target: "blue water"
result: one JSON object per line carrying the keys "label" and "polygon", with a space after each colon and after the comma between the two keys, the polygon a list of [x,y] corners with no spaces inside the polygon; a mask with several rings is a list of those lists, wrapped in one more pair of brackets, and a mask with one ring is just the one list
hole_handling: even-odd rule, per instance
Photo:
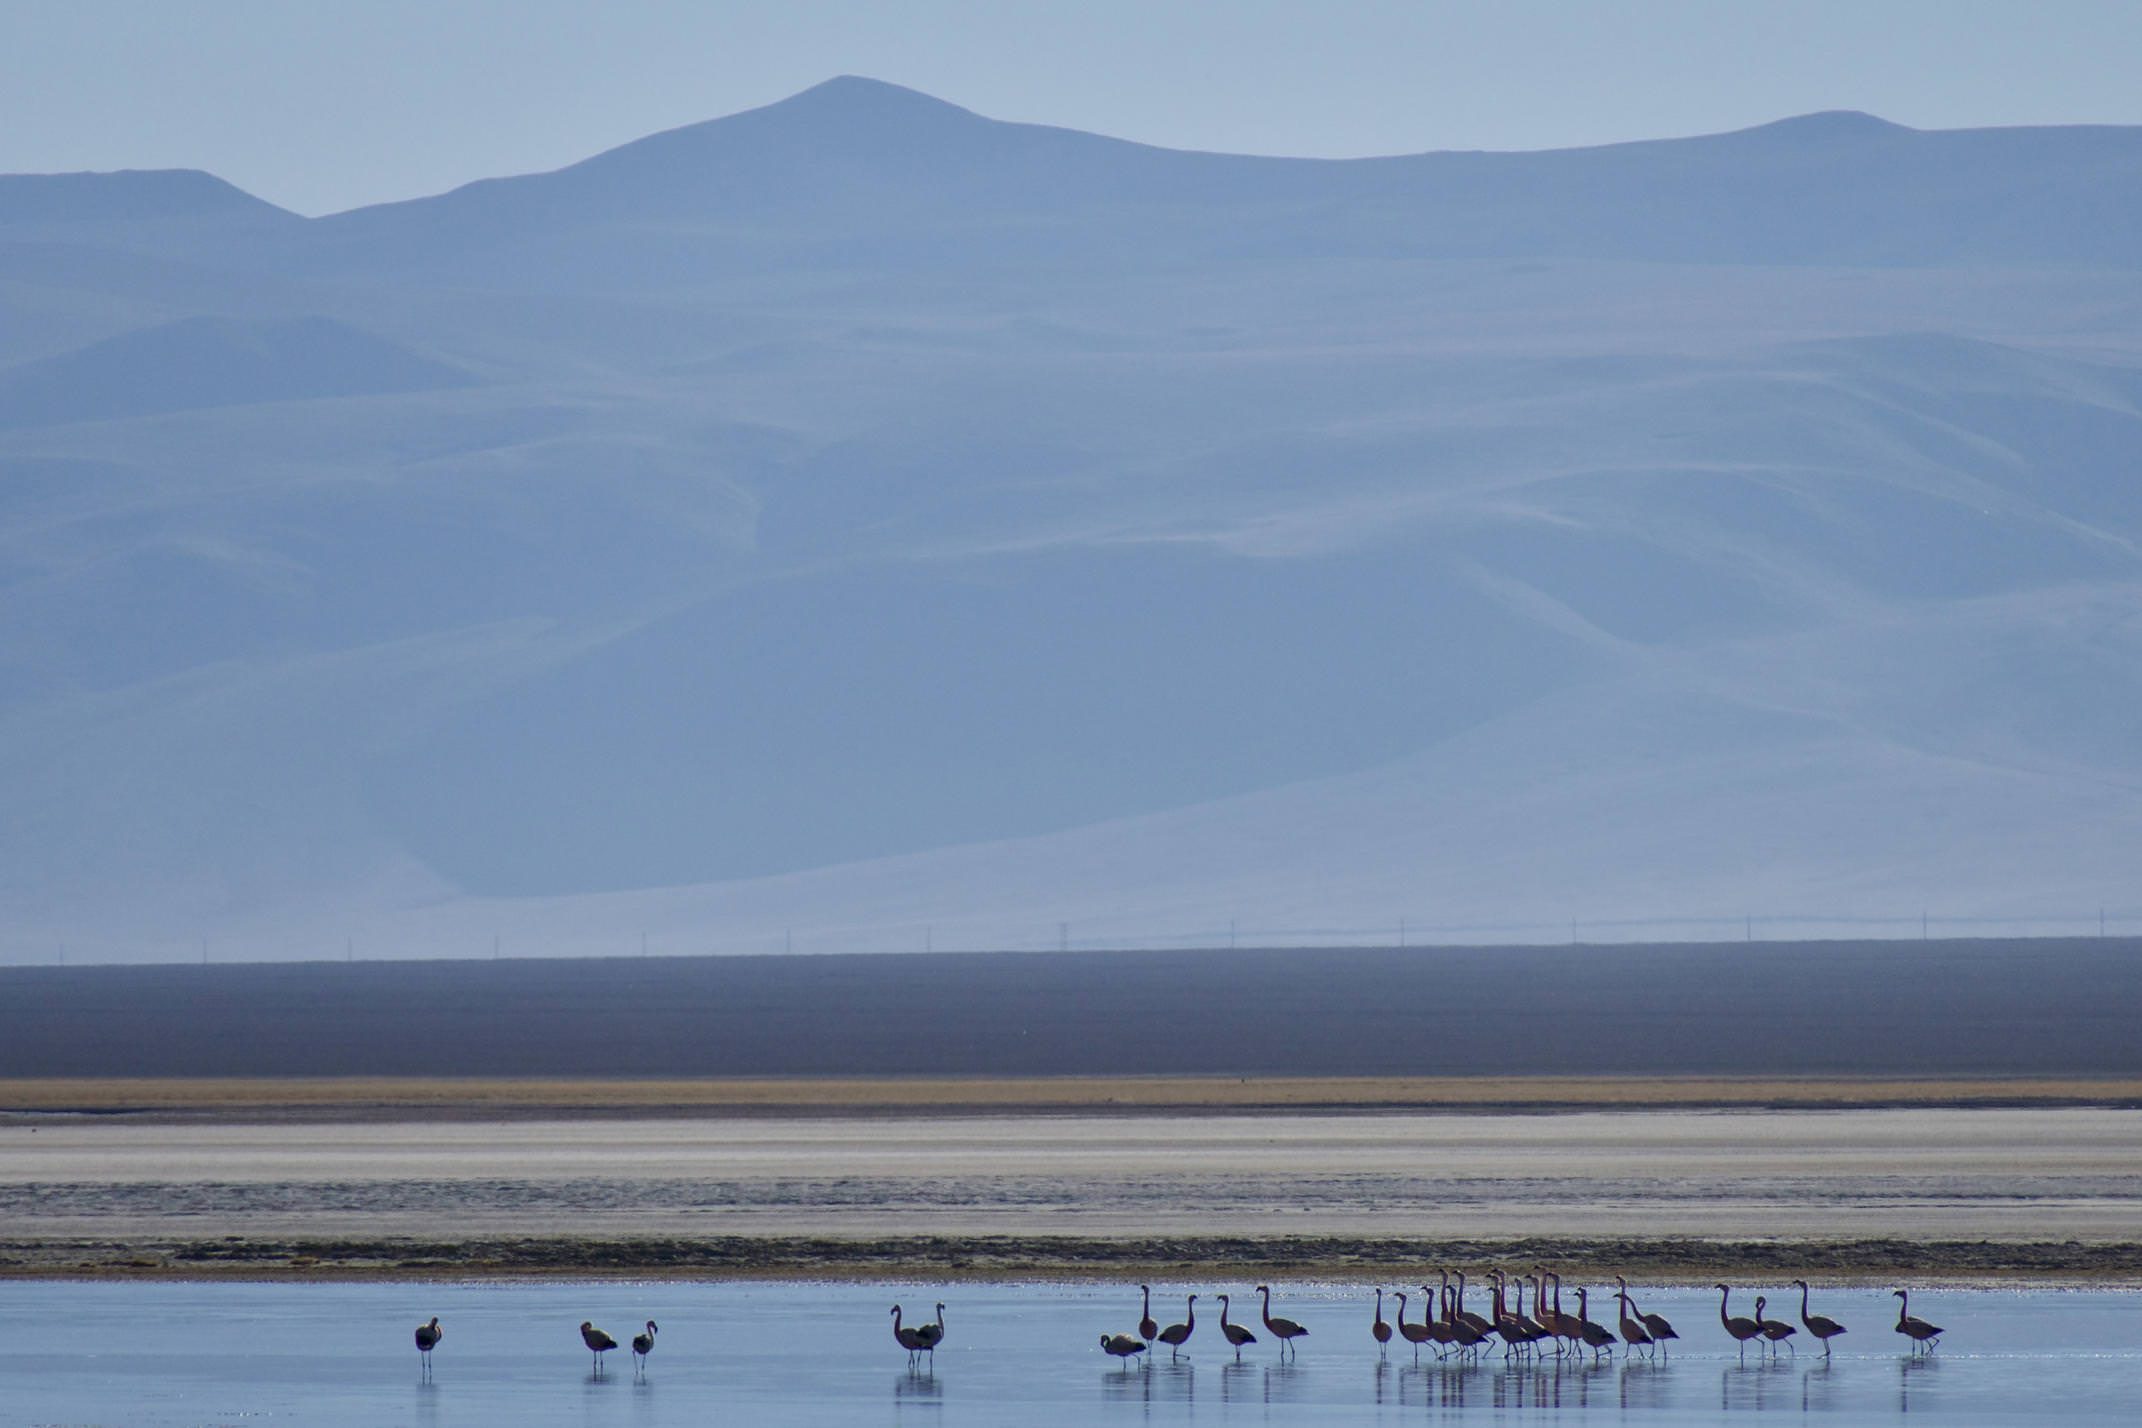
{"label": "blue water", "polygon": [[[0,1283],[0,1423],[31,1425],[571,1425],[827,1424],[1395,1424],[1444,1417],[1706,1424],[1758,1415],[1805,1414],[1839,1425],[1909,1422],[2127,1424],[2142,1421],[2142,1296],[2124,1292],[1958,1291],[1914,1295],[1913,1310],[1950,1330],[1937,1355],[1914,1360],[1891,1327],[1897,1301],[1876,1291],[1825,1291],[1814,1306],[1851,1326],[1829,1362],[1808,1348],[1774,1361],[1738,1356],[1718,1325],[1716,1295],[1642,1291],[1644,1308],[1671,1316],[1684,1336],[1669,1360],[1509,1367],[1493,1356],[1474,1366],[1442,1365],[1400,1343],[1381,1356],[1368,1332],[1372,1299],[1353,1286],[1287,1286],[1274,1309],[1311,1326],[1297,1359],[1282,1363],[1266,1341],[1234,1361],[1218,1334],[1213,1292],[1230,1288],[1256,1319],[1249,1286],[1203,1285],[1187,1361],[1120,1364],[1099,1351],[1100,1332],[1132,1329],[1139,1305],[1135,1288],[1094,1286],[594,1283],[325,1285]],[[947,1337],[933,1367],[910,1368],[891,1335],[888,1308],[896,1299],[924,1318],[937,1298],[947,1300]],[[623,1343],[650,1317],[662,1328],[644,1377],[621,1347],[597,1376],[576,1327],[591,1318]],[[426,1382],[411,1338],[415,1325],[436,1313],[446,1333]],[[1184,1287],[1171,1285],[1154,1300],[1162,1324],[1180,1319]],[[1797,1298],[1777,1291],[1770,1313],[1792,1319]]]}

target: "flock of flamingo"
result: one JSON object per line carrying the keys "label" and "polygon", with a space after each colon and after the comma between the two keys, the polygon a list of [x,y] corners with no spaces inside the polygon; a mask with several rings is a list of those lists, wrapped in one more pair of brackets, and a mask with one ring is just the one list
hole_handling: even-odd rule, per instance
{"label": "flock of flamingo", "polygon": [[[1466,1275],[1442,1270],[1439,1291],[1422,1284],[1422,1320],[1407,1319],[1408,1294],[1396,1292],[1396,1325],[1384,1319],[1384,1290],[1378,1287],[1370,1333],[1381,1349],[1395,1336],[1412,1345],[1417,1363],[1421,1345],[1433,1345],[1439,1358],[1455,1353],[1473,1359],[1498,1340],[1504,1356],[1590,1352],[1595,1360],[1620,1345],[1628,1352],[1663,1353],[1665,1344],[1680,1337],[1666,1317],[1638,1310],[1622,1277],[1616,1276],[1617,1332],[1589,1318],[1588,1289],[1577,1288],[1575,1314],[1563,1311],[1560,1275],[1538,1266],[1532,1274],[1513,1279],[1501,1270],[1490,1271],[1492,1301],[1487,1317],[1465,1308]],[[1141,1317],[1135,1333],[1101,1334],[1100,1348],[1126,1363],[1159,1343],[1177,1359],[1195,1331],[1197,1293],[1188,1295],[1184,1320],[1162,1327],[1152,1317],[1150,1287],[1141,1284]],[[1771,1355],[1792,1343],[1800,1328],[1765,1316],[1768,1297],[1756,1297],[1754,1318],[1730,1314],[1730,1286],[1719,1283],[1721,1324],[1743,1354],[1751,1341]],[[933,1354],[945,1337],[944,1302],[937,1302],[934,1321],[905,1324],[901,1305],[891,1306],[892,1334],[912,1362]],[[1258,1285],[1261,1324],[1286,1357],[1310,1330],[1292,1319],[1272,1315],[1270,1286]],[[1944,1329],[1909,1314],[1909,1291],[1900,1289],[1896,1332],[1909,1338],[1913,1354],[1933,1351]],[[1829,1352],[1830,1341],[1846,1332],[1844,1324],[1809,1312],[1808,1282],[1794,1280],[1801,1292],[1800,1325]],[[1219,1331],[1240,1361],[1241,1349],[1259,1341],[1252,1329],[1231,1320],[1231,1295],[1221,1293]],[[580,1323],[580,1336],[601,1375],[604,1354],[619,1347],[615,1338],[589,1321]],[[414,1332],[425,1375],[444,1332],[436,1315]],[[650,1319],[630,1343],[638,1373],[654,1348],[658,1325]],[[1532,1290],[1532,1312],[1526,1313],[1525,1290]]]}
{"label": "flock of flamingo", "polygon": [[[1439,1358],[1455,1353],[1471,1359],[1499,1341],[1504,1356],[1590,1352],[1595,1360],[1620,1345],[1626,1352],[1659,1354],[1680,1335],[1663,1315],[1639,1311],[1623,1277],[1616,1276],[1617,1323],[1613,1330],[1589,1317],[1588,1289],[1577,1288],[1575,1314],[1563,1310],[1561,1276],[1540,1266],[1530,1275],[1513,1279],[1501,1270],[1491,1271],[1492,1301],[1488,1316],[1465,1308],[1466,1275],[1442,1270],[1439,1290],[1422,1284],[1422,1319],[1407,1319],[1408,1294],[1396,1292],[1396,1323],[1384,1319],[1384,1289],[1378,1288],[1370,1333],[1381,1349],[1397,1337],[1412,1345],[1416,1363],[1422,1345],[1432,1345]],[[1730,1287],[1720,1283],[1720,1319],[1725,1332],[1739,1344],[1742,1357],[1751,1340],[1773,1355],[1781,1344],[1791,1348],[1801,1326],[1830,1353],[1830,1341],[1847,1331],[1837,1320],[1810,1313],[1808,1282],[1794,1280],[1801,1293],[1800,1326],[1766,1316],[1768,1297],[1756,1297],[1754,1318],[1729,1314]],[[1136,1333],[1102,1334],[1099,1345],[1111,1356],[1128,1361],[1160,1343],[1177,1359],[1196,1328],[1196,1294],[1189,1295],[1184,1320],[1161,1328],[1151,1316],[1149,1286],[1141,1285],[1141,1318]],[[1933,1350],[1944,1329],[1909,1314],[1908,1290],[1896,1290],[1901,1303],[1895,1331],[1909,1338],[1913,1354]],[[1263,1324],[1285,1353],[1309,1330],[1295,1321],[1271,1316],[1269,1287],[1259,1286]],[[1230,1296],[1221,1293],[1220,1330],[1240,1360],[1241,1348],[1258,1340],[1248,1328],[1229,1320]],[[1532,1311],[1526,1313],[1525,1290],[1532,1290]]]}

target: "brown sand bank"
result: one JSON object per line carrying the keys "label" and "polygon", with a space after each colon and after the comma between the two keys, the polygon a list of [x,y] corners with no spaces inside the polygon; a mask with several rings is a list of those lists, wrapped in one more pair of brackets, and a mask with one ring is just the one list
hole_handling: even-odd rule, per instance
{"label": "brown sand bank", "polygon": [[1583,1076],[1354,1077],[1189,1076],[863,1077],[640,1079],[323,1077],[310,1078],[0,1078],[0,1118],[24,1113],[245,1118],[388,1119],[759,1114],[828,1115],[1327,1111],[1556,1110],[1603,1108],[1801,1108],[2142,1106],[2142,1078]]}
{"label": "brown sand bank", "polygon": [[0,1279],[144,1278],[153,1279],[320,1280],[602,1278],[657,1279],[1091,1279],[1124,1280],[1279,1276],[1410,1284],[1443,1268],[1553,1266],[1575,1280],[1619,1274],[1652,1284],[1805,1278],[1831,1283],[2045,1283],[2142,1286],[2142,1245],[1888,1240],[1805,1242],[1638,1239],[1397,1240],[1336,1237],[1097,1239],[1064,1236],[908,1237],[865,1239],[736,1236],[688,1239],[285,1240],[232,1238],[209,1241],[0,1241]]}
{"label": "brown sand bank", "polygon": [[354,1273],[1002,1274],[1137,1273],[1140,1266],[1269,1261],[1299,1272],[1369,1272],[1423,1258],[1546,1253],[1573,1264],[1612,1261],[1658,1278],[1784,1263],[1825,1272],[2126,1277],[2142,1233],[2142,1110],[2113,1106],[2004,1108],[1670,1109],[1625,1106],[1551,1113],[1486,1111],[1055,1110],[1045,1114],[692,1115],[477,1119],[223,1115],[11,1115],[0,1121],[0,1273]]}

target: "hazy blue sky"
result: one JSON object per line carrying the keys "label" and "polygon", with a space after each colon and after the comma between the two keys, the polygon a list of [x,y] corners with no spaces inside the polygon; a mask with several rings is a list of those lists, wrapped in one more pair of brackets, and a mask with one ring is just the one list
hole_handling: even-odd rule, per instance
{"label": "hazy blue sky", "polygon": [[1085,0],[985,4],[966,0],[806,0],[601,4],[572,0],[203,0],[0,0],[0,172],[178,166],[207,168],[269,199],[309,213],[431,192],[482,176],[553,167],[650,132],[766,103],[840,72],[906,83],[996,117],[1055,123],[1168,145],[1285,154],[1346,155],[1448,148],[1536,148],[1719,130],[1823,108],[1862,108],[1917,127],[2086,122],[2142,123],[2142,5],[2129,0],[1642,0],[1474,3]]}

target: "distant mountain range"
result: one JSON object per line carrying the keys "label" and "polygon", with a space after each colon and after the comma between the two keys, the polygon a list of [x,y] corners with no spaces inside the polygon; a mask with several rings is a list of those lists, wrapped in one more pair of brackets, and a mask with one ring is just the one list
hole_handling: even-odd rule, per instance
{"label": "distant mountain range", "polygon": [[198,172],[0,177],[0,957],[274,956],[539,951],[856,949],[1375,935],[1490,937],[1774,927],[2073,930],[2099,910],[2142,926],[2142,738],[2142,129],[1915,131],[1860,114],[1816,114],[1733,134],[1537,154],[1445,153],[1339,162],[1185,153],[987,118],[893,85],[841,78],[770,107],[650,137],[567,168],[310,220]]}

